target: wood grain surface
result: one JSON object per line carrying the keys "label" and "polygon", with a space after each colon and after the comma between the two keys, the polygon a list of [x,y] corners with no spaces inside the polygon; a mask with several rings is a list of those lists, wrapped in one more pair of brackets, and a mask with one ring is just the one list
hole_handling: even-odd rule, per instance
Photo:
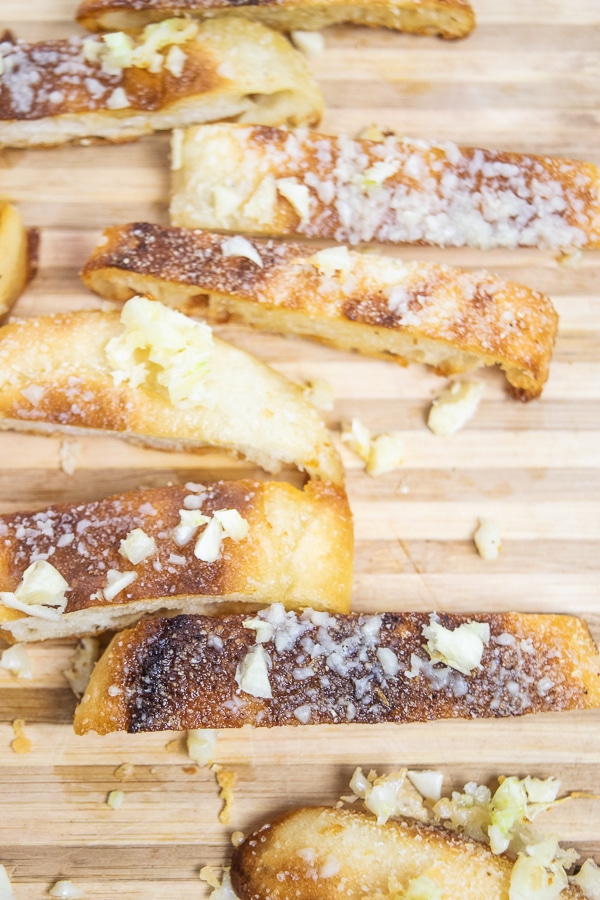
{"label": "wood grain surface", "polygon": [[[549,255],[529,250],[489,252],[403,248],[400,255],[492,270],[551,294],[562,320],[551,375],[542,399],[525,406],[508,399],[500,372],[483,373],[487,391],[476,418],[455,437],[437,438],[424,426],[429,403],[446,382],[420,367],[407,368],[332,351],[313,344],[222,326],[221,333],[297,380],[320,375],[333,385],[336,401],[326,420],[339,437],[339,424],[356,415],[374,431],[399,430],[405,435],[406,461],[402,470],[375,480],[362,473],[358,460],[342,447],[357,536],[354,605],[357,610],[563,611],[587,617],[596,640],[600,639],[600,253],[588,253],[578,268],[560,267]],[[545,826],[600,862],[600,713],[553,715],[495,722],[444,722],[409,726],[300,728],[223,734],[216,760],[238,774],[230,826],[219,824],[220,802],[213,772],[191,765],[176,734],[75,738],[70,725],[74,699],[62,674],[74,647],[66,641],[30,648],[34,679],[21,682],[0,669],[0,859],[12,875],[18,900],[43,897],[56,878],[73,878],[91,898],[203,898],[210,892],[198,877],[200,866],[226,862],[232,830],[245,830],[294,805],[335,801],[345,790],[353,767],[433,766],[447,773],[446,789],[510,773],[560,776],[564,791],[581,790],[597,795],[563,803],[545,817]],[[325,130],[355,132],[373,122],[409,135],[541,153],[570,155],[600,164],[600,5],[598,0],[474,0],[479,26],[469,39],[456,43],[349,27],[328,29],[325,54],[311,62],[326,96]],[[168,138],[157,136],[122,146],[0,152],[0,194],[18,203],[27,223],[43,228],[40,274],[14,310],[22,316],[98,306],[79,283],[77,272],[104,226],[135,220],[168,221]],[[143,485],[259,474],[255,468],[213,452],[195,456],[142,450],[109,439],[82,440],[77,470],[69,477],[59,467],[59,439],[0,434],[0,512],[29,509],[64,500],[88,499]],[[1,0],[0,24],[31,40],[73,34],[75,0]],[[478,558],[471,539],[480,516],[498,521],[505,541],[498,562]],[[23,717],[33,750],[24,756],[12,752],[12,720]],[[117,812],[105,805],[108,791],[120,787],[126,796]],[[133,776],[121,784],[114,772],[124,762],[134,764]]]}

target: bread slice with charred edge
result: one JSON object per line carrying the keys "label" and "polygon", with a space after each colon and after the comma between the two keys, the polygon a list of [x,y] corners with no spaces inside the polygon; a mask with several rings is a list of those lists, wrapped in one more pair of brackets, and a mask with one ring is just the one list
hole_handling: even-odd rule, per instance
{"label": "bread slice with charred edge", "polygon": [[[585,622],[570,616],[516,614],[476,615],[400,613],[333,615],[306,609],[303,613],[288,612],[278,603],[258,613],[259,625],[246,622],[243,616],[150,618],[117,636],[98,663],[75,715],[75,732],[151,731],[279,725],[408,722],[453,718],[502,717],[600,706],[600,678],[598,653]],[[490,636],[478,664],[467,674],[429,657],[424,630],[434,623],[450,631],[472,622],[488,624]]]}
{"label": "bread slice with charred edge", "polygon": [[439,35],[445,38],[458,38],[466,36],[475,26],[475,16],[470,4],[464,0],[363,0],[352,2],[348,0],[265,0],[250,2],[231,0],[83,0],[78,7],[76,18],[82,26],[94,31],[132,28],[173,16],[184,16],[197,19],[229,15],[246,16],[278,30],[312,30],[335,24],[347,22],[360,25],[381,26],[416,34]]}
{"label": "bread slice with charred edge", "polygon": [[[209,446],[241,454],[269,471],[278,471],[282,463],[295,465],[313,477],[339,484],[343,482],[343,467],[328,430],[314,407],[305,399],[301,389],[251,355],[215,337],[203,371],[191,378],[190,390],[199,392],[198,400],[175,402],[160,380],[169,371],[151,362],[152,347],[135,352],[141,353],[143,380],[138,383],[139,367],[122,371],[110,363],[106,345],[113,340],[127,339],[128,332],[118,312],[80,311],[11,322],[0,329],[0,429],[42,433],[107,434],[161,449],[196,451]],[[149,304],[159,312],[181,317],[185,330],[197,327],[192,321],[157,304]],[[154,348],[169,357],[167,347]],[[193,353],[189,364],[196,365]]]}
{"label": "bread slice with charred edge", "polygon": [[[505,856],[492,853],[488,846],[443,828],[410,821],[389,820],[379,825],[373,816],[356,810],[317,807],[296,809],[253,832],[233,851],[230,876],[235,895],[242,900],[335,900],[342,896],[375,900],[404,897],[399,888],[405,889],[412,880],[426,875],[440,892],[433,895],[449,900],[503,900],[508,899],[513,861]],[[560,900],[584,900],[584,893],[574,884],[560,891]],[[389,884],[400,886],[394,891]]]}
{"label": "bread slice with charred edge", "polygon": [[[255,610],[277,599],[290,608],[307,605],[337,612],[349,611],[353,551],[352,518],[344,490],[332,485],[309,481],[302,491],[286,483],[243,480],[202,485],[191,484],[128,492],[93,502],[53,506],[40,511],[0,516],[0,592],[13,592],[34,560],[47,559],[69,584],[66,609],[51,622],[10,608],[0,603],[0,636],[12,641],[27,641],[86,634],[123,627],[148,614],[158,612],[217,613]],[[222,538],[216,559],[208,563],[195,555],[195,544],[209,525],[177,531],[183,510],[198,509],[210,520],[215,510],[236,510],[248,525],[247,535],[240,539]],[[156,546],[138,563],[121,552],[121,542],[140,529]],[[104,595],[108,571],[135,573],[135,580],[109,600]]]}
{"label": "bread slice with charred edge", "polygon": [[83,283],[106,299],[124,301],[136,293],[149,293],[192,315],[207,312],[215,320],[231,318],[261,329],[315,338],[342,349],[351,349],[406,364],[410,362],[428,363],[445,375],[463,372],[478,366],[499,364],[506,374],[512,393],[525,401],[539,395],[546,380],[559,320],[550,300],[541,293],[481,271],[470,272],[431,263],[406,263],[395,259],[334,248],[317,252],[308,244],[277,243],[260,239],[230,238],[188,229],[136,223],[107,229],[82,271]]}
{"label": "bread slice with charred edge", "polygon": [[39,239],[39,232],[37,228],[26,229],[18,209],[9,203],[0,201],[0,320],[8,313],[37,270]]}
{"label": "bread slice with charred edge", "polygon": [[[0,51],[4,69],[0,77],[0,147],[34,147],[97,139],[117,142],[137,138],[152,131],[223,119],[272,124],[318,123],[323,109],[323,97],[302,55],[293,48],[283,36],[249,20],[229,17],[197,24],[178,19],[148,27],[164,31],[161,43],[151,34],[111,35],[119,44],[110,56],[103,38],[80,36],[31,44],[14,38],[9,32],[0,38]],[[132,61],[129,45],[135,50],[147,47],[143,60]],[[183,31],[190,36],[183,42],[179,41]]]}
{"label": "bread slice with charred edge", "polygon": [[354,244],[372,242],[393,244],[412,243],[445,246],[471,246],[479,249],[537,247],[557,253],[600,246],[600,170],[590,163],[509,152],[461,147],[449,142],[435,143],[388,136],[381,140],[360,140],[308,131],[223,124],[176,131],[173,140],[173,190],[170,221],[179,226],[273,236],[302,236]]}

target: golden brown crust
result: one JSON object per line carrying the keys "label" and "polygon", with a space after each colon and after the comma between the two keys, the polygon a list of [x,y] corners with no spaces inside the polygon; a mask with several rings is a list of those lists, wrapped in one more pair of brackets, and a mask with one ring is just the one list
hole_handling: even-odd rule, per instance
{"label": "golden brown crust", "polygon": [[[3,72],[0,76],[0,146],[42,146],[92,138],[126,140],[160,129],[225,118],[276,124],[318,122],[323,108],[322,96],[302,56],[294,50],[284,38],[256,23],[232,17],[199,24],[197,36],[176,47],[183,56],[181,71],[167,63],[167,51],[158,71],[131,65],[118,69],[93,60],[88,44],[103,46],[101,38],[75,37],[29,44],[6,33],[0,40]],[[143,34],[138,29],[132,36],[139,43]]]}
{"label": "golden brown crust", "polygon": [[[533,246],[557,252],[600,246],[600,172],[594,165],[577,161],[462,147],[447,142],[439,144],[387,137],[382,141],[353,140],[346,136],[332,137],[314,132],[233,125],[217,125],[189,129],[174,143],[172,225],[267,235],[298,235],[341,242],[420,243],[441,246],[471,246],[479,248]],[[226,208],[215,188],[227,183],[228,197]],[[289,201],[290,187],[301,197],[296,207]]]}
{"label": "golden brown crust", "polygon": [[283,31],[298,29],[311,30],[345,22],[376,27],[381,26],[417,34],[433,34],[448,38],[460,38],[470,33],[475,24],[475,15],[468,0],[359,0],[353,3],[345,0],[256,0],[249,2],[231,0],[82,0],[77,11],[77,22],[92,31],[132,28],[173,16],[183,16],[200,19],[206,16],[247,16],[268,26]]}
{"label": "golden brown crust", "polygon": [[[17,513],[0,517],[0,591],[14,591],[28,566],[37,559],[47,559],[69,584],[66,609],[57,621],[49,623],[0,605],[0,635],[9,640],[26,641],[93,633],[128,625],[150,612],[213,612],[251,611],[276,600],[291,608],[308,605],[339,612],[349,611],[353,552],[352,518],[344,490],[333,485],[309,482],[302,491],[282,482],[219,482],[207,486],[181,485],[126,493],[89,503],[54,506],[37,512]],[[180,510],[198,508],[209,518],[216,509],[236,509],[249,524],[248,536],[238,541],[224,538],[217,560],[207,563],[195,557],[194,548],[201,529],[191,533],[184,544],[175,540],[174,530],[180,523]],[[135,566],[119,552],[121,542],[136,528],[155,540],[156,550]],[[136,573],[136,580],[114,598],[107,601],[103,593],[109,570]]]}
{"label": "golden brown crust", "polygon": [[110,367],[105,347],[111,339],[124,333],[118,312],[81,311],[12,322],[0,329],[0,428],[47,433],[102,432],[159,448],[196,451],[209,445],[242,454],[270,471],[277,471],[283,463],[296,465],[315,477],[340,484],[344,481],[342,465],[329,433],[316,410],[304,397],[301,389],[254,357],[217,338],[202,383],[206,400],[190,407],[174,406],[164,388],[152,379],[134,387]]}
{"label": "golden brown crust", "polygon": [[15,207],[8,203],[0,201],[0,321],[9,311],[27,285],[36,274],[37,269],[39,242],[39,229],[26,229],[19,212]]}
{"label": "golden brown crust", "polygon": [[429,363],[444,374],[454,374],[481,365],[499,364],[505,371],[513,392],[525,400],[539,395],[546,380],[559,320],[549,298],[540,293],[485,272],[469,272],[430,263],[407,263],[380,256],[349,253],[347,268],[335,271],[321,266],[311,245],[250,240],[262,265],[242,256],[224,256],[230,240],[211,233],[136,223],[107,229],[81,273],[87,286],[109,300],[125,300],[137,293],[149,293],[192,315],[205,312],[208,300],[209,313],[218,320],[230,317],[263,329],[312,337],[343,349],[354,349],[405,364],[412,361]]}
{"label": "golden brown crust", "polygon": [[[255,696],[239,688],[235,674],[256,642],[255,631],[243,626],[243,615],[215,619],[199,616],[148,619],[115,638],[97,666],[75,717],[75,732],[148,731],[239,727],[247,723],[268,727],[282,725],[429,721],[442,718],[500,717],[600,706],[600,680],[597,651],[585,623],[573,617],[516,614],[472,615],[439,614],[439,623],[451,630],[469,621],[489,623],[491,637],[478,667],[467,676],[440,664],[432,664],[424,645],[423,627],[430,623],[430,616],[422,613],[384,613],[379,616],[286,613],[275,604],[258,614],[273,626],[272,637],[261,645],[268,657],[268,676],[273,699]],[[391,670],[380,649],[390,649],[398,661],[397,674],[389,674]]]}
{"label": "golden brown crust", "polygon": [[[416,822],[390,820],[380,826],[372,815],[355,810],[314,807],[294,810],[252,832],[233,852],[231,868],[232,887],[240,900],[337,900],[340,896],[363,897],[386,897],[391,895],[390,883],[405,887],[413,879],[426,875],[440,890],[444,900],[503,900],[508,897],[513,862],[504,856],[493,854],[487,846],[440,827],[424,825]],[[571,884],[560,893],[560,898],[583,898],[583,893]]]}

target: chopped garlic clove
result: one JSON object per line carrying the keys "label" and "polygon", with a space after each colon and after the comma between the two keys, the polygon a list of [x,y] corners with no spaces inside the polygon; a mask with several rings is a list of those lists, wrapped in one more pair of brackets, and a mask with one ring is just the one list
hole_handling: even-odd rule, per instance
{"label": "chopped garlic clove", "polygon": [[268,675],[270,658],[262,645],[257,643],[246,655],[236,669],[235,679],[241,690],[258,698],[272,699],[272,691]]}
{"label": "chopped garlic clove", "polygon": [[49,896],[63,900],[81,900],[85,897],[85,893],[76,885],[72,882],[68,880],[61,880],[52,887],[49,892]]}
{"label": "chopped garlic clove", "polygon": [[368,428],[355,417],[349,425],[343,424],[341,436],[343,442],[366,463],[369,458],[371,446],[371,434]]}
{"label": "chopped garlic clove", "polygon": [[257,249],[249,240],[244,237],[239,235],[234,236],[223,240],[221,246],[223,257],[239,257],[246,258],[253,262],[261,268],[263,268],[263,263]]}
{"label": "chopped garlic clove", "polygon": [[111,809],[116,810],[120,809],[124,801],[125,794],[122,790],[117,789],[109,792],[107,798],[106,803]]}
{"label": "chopped garlic clove", "polygon": [[203,514],[198,510],[193,510],[179,509],[180,521],[179,525],[174,528],[172,533],[175,542],[179,547],[183,547],[192,539],[199,528],[210,521],[210,517]]}
{"label": "chopped garlic clove", "polygon": [[325,47],[325,40],[322,32],[295,30],[290,33],[290,37],[295,47],[299,50],[306,56],[310,58],[315,58],[323,54]]}
{"label": "chopped garlic clove", "polygon": [[237,541],[243,540],[248,534],[249,530],[249,523],[241,515],[237,509],[220,509],[214,511],[213,518],[217,520],[222,527],[224,537]]}
{"label": "chopped garlic clove", "polygon": [[352,264],[352,259],[346,246],[342,245],[324,249],[313,254],[307,261],[317,268],[321,273],[329,277],[333,276],[336,272],[349,270]]}
{"label": "chopped garlic clove", "polygon": [[463,382],[455,381],[435,399],[430,410],[427,424],[431,431],[438,436],[448,436],[460,431],[474,415],[477,409],[484,392],[484,385],[480,382]]}
{"label": "chopped garlic clove", "polygon": [[480,557],[486,560],[492,560],[497,559],[502,548],[502,544],[500,530],[498,524],[489,520],[481,520],[478,528],[473,537],[476,548]]}
{"label": "chopped garlic clove", "polygon": [[140,528],[134,528],[120,543],[119,553],[127,560],[134,565],[141,563],[156,552],[156,543],[154,538],[148,535]]}
{"label": "chopped garlic clove", "polygon": [[443,894],[439,883],[426,875],[422,875],[410,880],[405,890],[402,894],[402,900],[443,900]]}
{"label": "chopped garlic clove", "polygon": [[401,467],[404,461],[404,441],[398,432],[379,434],[372,439],[370,446],[366,469],[366,473],[374,477],[394,471]]}
{"label": "chopped garlic clove", "polygon": [[361,177],[362,184],[368,188],[382,185],[387,179],[398,172],[399,168],[399,164],[385,161],[378,161],[368,168]]}
{"label": "chopped garlic clove", "polygon": [[461,625],[453,630],[448,629],[441,625],[433,613],[427,626],[423,626],[423,635],[427,641],[426,648],[433,662],[442,662],[465,675],[470,675],[472,671],[480,665],[484,649],[490,640],[490,629],[488,623],[469,622]]}
{"label": "chopped garlic clove", "polygon": [[195,557],[202,561],[209,563],[215,562],[218,558],[220,554],[223,535],[223,528],[221,524],[214,516],[208,523],[206,527],[196,542],[194,550]]}
{"label": "chopped garlic clove", "polygon": [[256,634],[256,642],[260,644],[265,643],[271,640],[274,634],[274,628],[271,623],[262,619],[257,616],[257,617],[247,619],[243,621],[243,627],[249,629],[255,630]]}
{"label": "chopped garlic clove", "polygon": [[186,744],[188,756],[199,765],[204,766],[210,765],[214,761],[219,731],[214,729],[192,729],[187,732]]}
{"label": "chopped garlic clove", "polygon": [[600,867],[590,858],[585,861],[580,870],[571,880],[575,884],[581,889],[589,900],[600,900]]}
{"label": "chopped garlic clove", "polygon": [[436,802],[441,798],[442,789],[444,777],[443,773],[435,770],[423,770],[417,771],[408,769],[407,774],[408,778],[418,792],[426,799]]}
{"label": "chopped garlic clove", "polygon": [[68,582],[63,578],[54,566],[44,560],[37,560],[26,569],[19,584],[14,593],[20,602],[29,605],[42,605],[56,607],[63,611],[67,603],[65,593],[69,588]]}
{"label": "chopped garlic clove", "polygon": [[16,900],[16,899],[11,882],[5,867],[0,864],[0,900]]}
{"label": "chopped garlic clove", "polygon": [[3,651],[0,657],[0,666],[18,678],[28,679],[32,679],[32,672],[30,662],[25,647],[19,644],[16,644]]}
{"label": "chopped garlic clove", "polygon": [[308,222],[310,214],[310,209],[311,199],[309,189],[305,184],[301,184],[296,178],[291,177],[287,178],[277,179],[276,184],[277,191],[289,202],[299,216],[302,223]]}
{"label": "chopped garlic clove", "polygon": [[128,572],[121,572],[118,570],[110,569],[107,573],[107,580],[102,592],[105,600],[112,601],[120,593],[133,583],[138,578],[137,573],[132,571]]}
{"label": "chopped garlic clove", "polygon": [[553,872],[548,870],[533,858],[520,853],[512,869],[509,890],[509,900],[557,900],[564,889],[568,884],[568,880],[563,868],[558,866]]}

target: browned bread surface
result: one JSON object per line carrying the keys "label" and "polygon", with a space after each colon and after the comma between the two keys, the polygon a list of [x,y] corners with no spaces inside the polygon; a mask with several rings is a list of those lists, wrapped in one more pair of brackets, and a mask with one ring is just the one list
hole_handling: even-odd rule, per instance
{"label": "browned bread surface", "polygon": [[209,445],[242,454],[270,471],[277,471],[283,462],[292,464],[323,480],[342,484],[343,468],[328,431],[314,407],[303,397],[302,390],[258,359],[214,337],[214,349],[202,381],[205,401],[190,407],[175,406],[164,388],[152,374],[139,386],[119,379],[109,364],[106,348],[109,341],[122,335],[123,329],[118,312],[81,311],[12,322],[0,329],[0,429],[47,433],[106,433],[158,448],[195,451]]}
{"label": "browned bread surface", "polygon": [[91,30],[127,29],[172,16],[183,16],[198,18],[229,15],[246,16],[273,28],[286,31],[296,29],[312,30],[343,22],[372,26],[381,26],[418,34],[433,34],[448,38],[465,37],[475,26],[475,14],[467,0],[360,0],[356,3],[344,0],[255,0],[248,2],[233,0],[82,0],[77,11],[77,22]]}
{"label": "browned bread surface", "polygon": [[[440,889],[443,900],[508,900],[513,863],[505,857],[493,854],[487,846],[445,829],[413,822],[390,820],[381,826],[372,815],[353,810],[318,807],[297,809],[251,833],[232,853],[231,882],[239,900],[337,900],[341,896],[352,898],[383,898],[404,896],[390,889],[390,883],[406,888],[411,880],[426,875]],[[562,900],[585,897],[578,887],[571,885],[559,893]]]}
{"label": "browned bread surface", "polygon": [[[257,23],[229,17],[196,25],[198,34],[175,49],[184,56],[169,65],[167,48],[162,56],[163,62],[156,72],[136,65],[107,66],[91,58],[89,43],[102,45],[102,39],[77,37],[30,44],[7,35],[0,39],[3,72],[0,76],[0,146],[31,147],[97,138],[120,142],[158,130],[200,122],[232,119],[270,124],[319,122],[323,107],[321,93],[303,58],[282,36]],[[141,42],[142,34],[136,31],[134,38]]]}
{"label": "browned bread surface", "polygon": [[19,212],[13,205],[0,200],[0,320],[9,311],[37,270],[39,234],[38,229],[26,229]]}
{"label": "browned bread surface", "polygon": [[341,349],[354,350],[404,363],[428,363],[444,374],[455,374],[483,365],[499,364],[505,372],[514,394],[525,400],[540,395],[546,379],[559,320],[548,296],[485,272],[470,272],[432,263],[406,263],[386,257],[349,252],[337,271],[327,266],[326,257],[307,244],[278,243],[259,239],[249,241],[258,262],[241,255],[224,255],[232,241],[219,235],[188,229],[137,223],[107,229],[81,273],[85,284],[105,298],[122,301],[137,293],[148,293],[192,315],[205,312],[208,297],[209,315],[218,320],[230,317],[258,328],[316,338]]}
{"label": "browned bread surface", "polygon": [[[309,481],[302,491],[285,483],[242,480],[208,485],[182,485],[131,492],[88,503],[55,506],[36,512],[16,513],[0,517],[0,591],[14,591],[28,566],[36,559],[47,559],[69,584],[66,609],[56,621],[49,622],[0,605],[0,635],[10,640],[25,641],[94,633],[131,624],[144,615],[158,611],[218,613],[256,609],[276,600],[291,608],[308,605],[343,613],[349,611],[353,552],[352,518],[344,490],[331,485]],[[215,510],[236,509],[250,526],[243,540],[223,539],[218,559],[209,563],[195,557],[194,546],[206,526],[192,532],[184,545],[174,539],[182,510],[199,508],[209,518]],[[120,553],[120,544],[137,528],[155,541],[156,551],[135,565]],[[135,572],[137,579],[109,601],[103,595],[108,571]]]}
{"label": "browned bread surface", "polygon": [[600,172],[594,165],[577,161],[463,147],[450,143],[430,143],[387,136],[383,141],[355,140],[343,135],[335,137],[308,131],[225,124],[192,128],[174,137],[172,225],[269,235],[294,235],[345,242],[418,243],[442,246],[470,246],[482,249],[525,246],[560,251],[600,246]]}
{"label": "browned bread surface", "polygon": [[[256,631],[244,626],[244,616],[230,616],[220,619],[198,616],[147,619],[116,637],[98,663],[75,717],[75,732],[149,731],[240,727],[247,723],[258,726],[429,721],[444,718],[502,717],[600,706],[600,679],[598,653],[584,621],[568,616],[515,614],[473,615],[439,614],[440,625],[451,630],[469,622],[488,623],[491,637],[478,666],[467,676],[443,664],[433,664],[424,645],[423,629],[432,619],[425,613],[400,613],[333,615],[306,610],[301,615],[274,604],[258,615],[273,627],[271,637],[257,646]],[[262,655],[272,697],[243,691],[235,676],[250,660]]]}

